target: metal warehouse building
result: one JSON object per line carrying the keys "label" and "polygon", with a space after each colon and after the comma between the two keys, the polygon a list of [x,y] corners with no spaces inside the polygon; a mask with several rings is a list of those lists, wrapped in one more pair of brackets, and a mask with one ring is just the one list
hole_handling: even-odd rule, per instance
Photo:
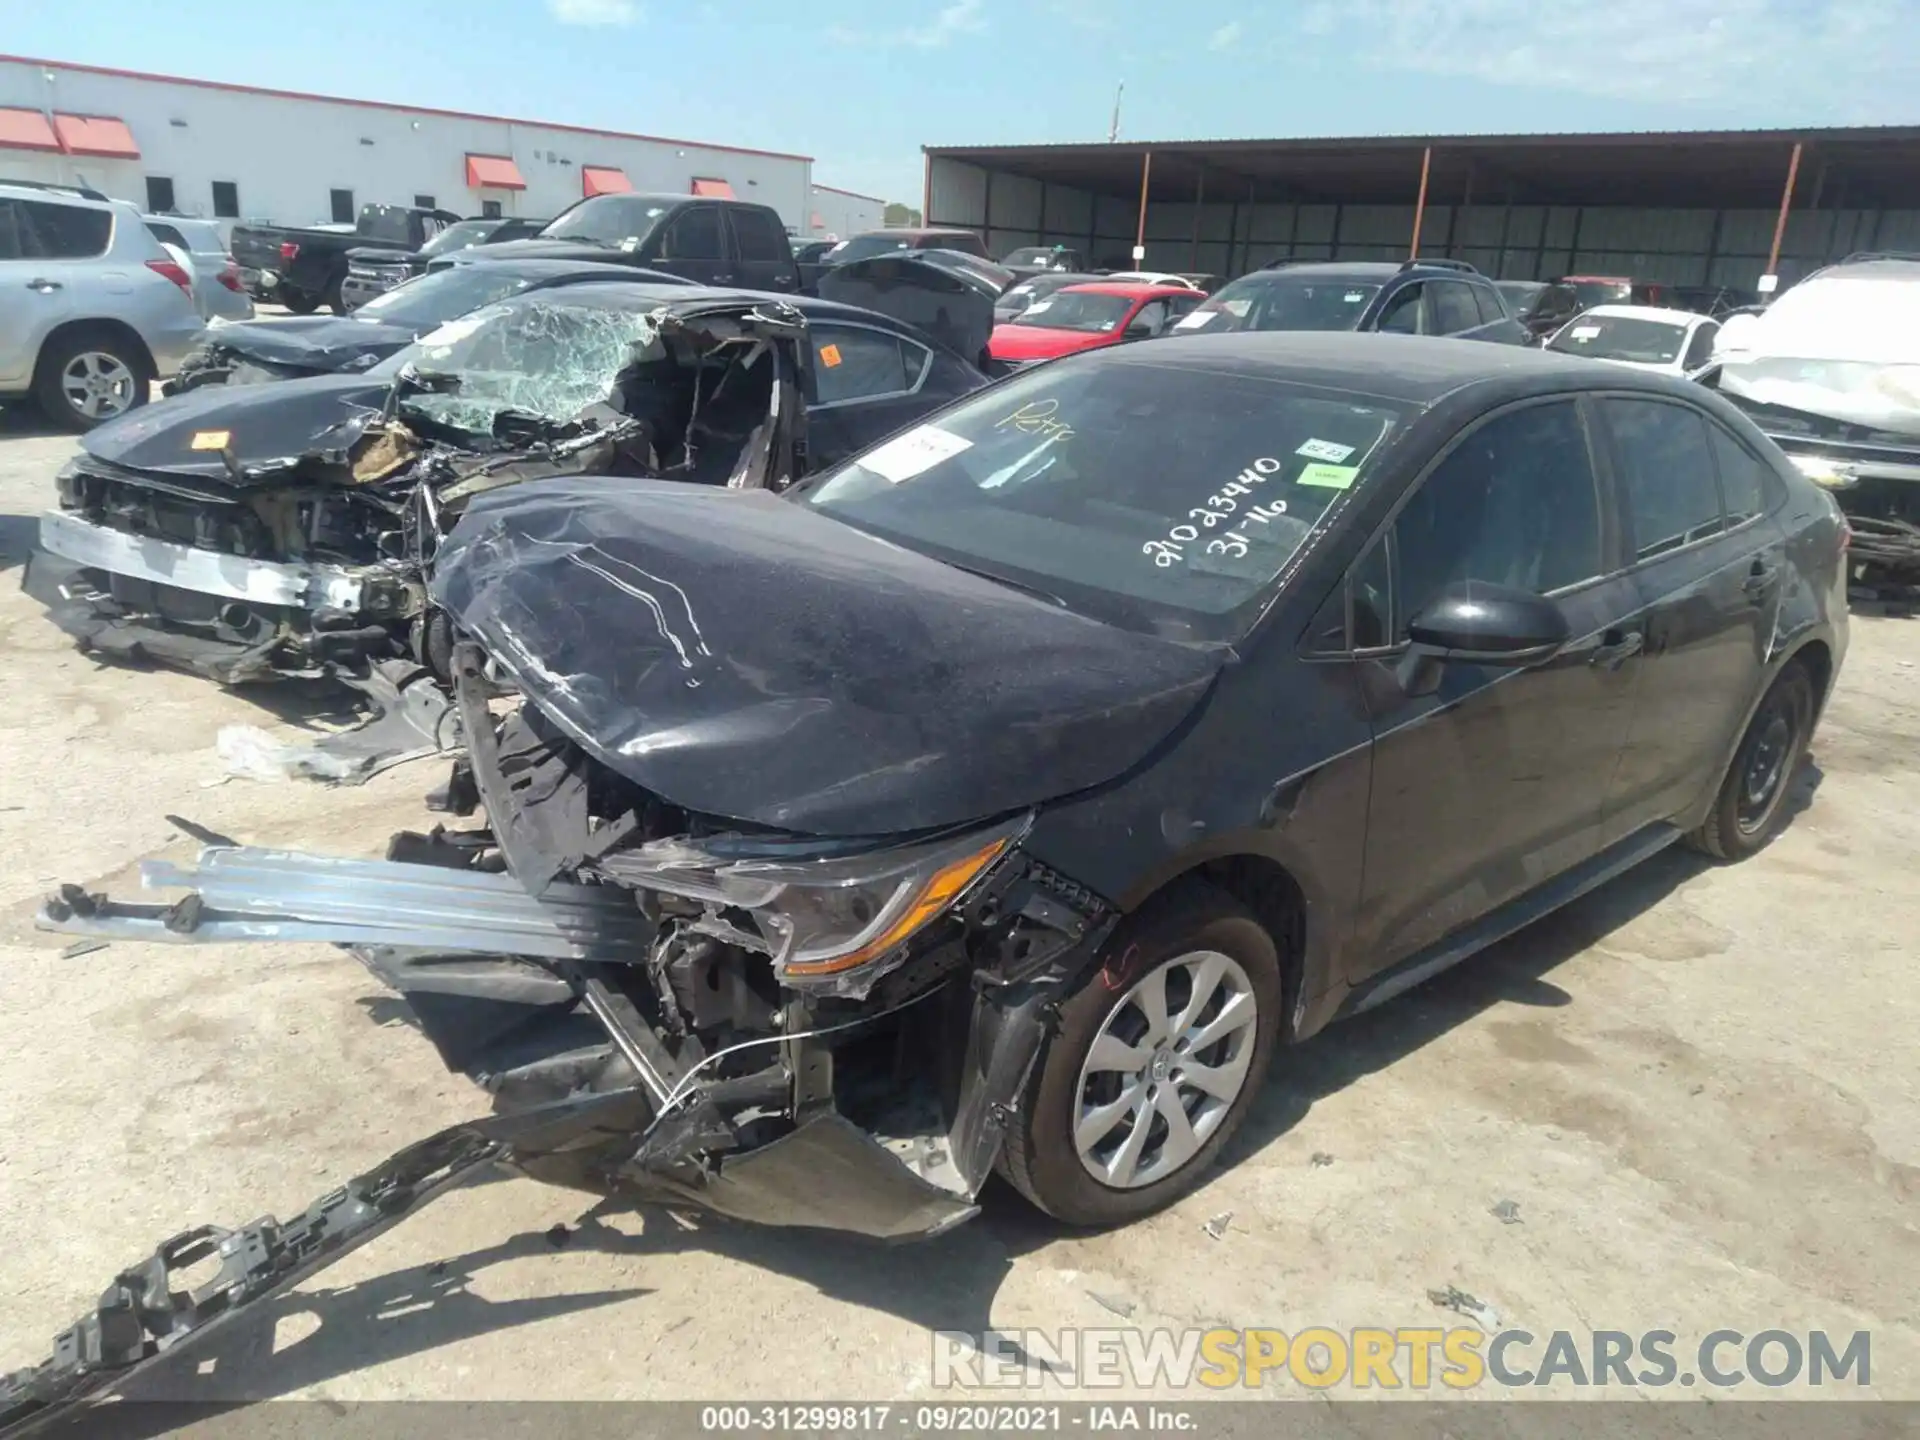
{"label": "metal warehouse building", "polygon": [[1498,278],[1541,279],[1584,273],[1751,289],[1764,272],[1793,276],[1857,250],[1920,250],[1920,126],[1824,130],[1269,140],[925,149],[926,223],[981,229],[995,256],[1022,244],[1059,243],[1086,250],[1094,264],[1127,269],[1138,245],[1146,268],[1236,276],[1278,258],[1388,260],[1418,255],[1461,259]]}
{"label": "metal warehouse building", "polygon": [[623,190],[728,195],[772,205],[793,233],[804,236],[879,226],[881,203],[813,186],[809,156],[483,115],[307,94],[0,55],[0,177],[88,185],[155,210],[212,218],[301,224],[352,221],[361,203],[422,204],[462,213],[551,216],[586,195]]}

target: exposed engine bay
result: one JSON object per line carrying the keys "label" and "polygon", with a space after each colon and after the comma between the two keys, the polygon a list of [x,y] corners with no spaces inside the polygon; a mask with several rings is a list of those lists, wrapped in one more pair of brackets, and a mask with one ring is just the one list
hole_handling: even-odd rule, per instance
{"label": "exposed engine bay", "polygon": [[420,690],[402,724],[440,740],[444,708],[422,699],[448,678],[452,629],[427,598],[427,575],[440,542],[472,497],[531,479],[576,475],[655,478],[778,491],[794,480],[805,452],[804,368],[809,362],[805,318],[786,304],[722,299],[618,307],[601,294],[591,306],[537,293],[465,316],[428,336],[395,372],[196,391],[120,427],[112,456],[91,448],[59,474],[59,507],[42,518],[41,548],[25,582],[58,623],[91,651],[176,665],[228,684],[280,677],[342,675],[392,713],[401,691]]}

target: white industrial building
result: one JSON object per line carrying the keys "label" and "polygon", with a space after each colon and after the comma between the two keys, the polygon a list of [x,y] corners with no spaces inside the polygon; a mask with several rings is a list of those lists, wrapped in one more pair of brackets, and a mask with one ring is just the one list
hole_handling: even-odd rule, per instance
{"label": "white industrial building", "polygon": [[0,54],[0,177],[89,186],[148,208],[225,221],[268,221],[291,225],[351,221],[364,203],[420,204],[474,216],[496,214],[550,217],[588,194],[623,190],[728,196],[770,204],[797,237],[822,236],[880,225],[881,202],[814,184],[809,156],[412,106],[314,95]]}

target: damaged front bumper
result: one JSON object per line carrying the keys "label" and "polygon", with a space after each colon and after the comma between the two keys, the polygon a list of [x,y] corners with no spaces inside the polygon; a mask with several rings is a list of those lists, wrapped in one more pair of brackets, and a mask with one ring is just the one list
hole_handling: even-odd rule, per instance
{"label": "damaged front bumper", "polygon": [[[933,1236],[969,1218],[1048,1028],[1055,987],[1043,974],[946,977],[866,1004],[811,1009],[792,995],[723,997],[720,977],[707,977],[715,1010],[764,1008],[766,1033],[706,1049],[635,1002],[647,958],[659,955],[660,925],[619,888],[554,881],[536,899],[512,876],[456,866],[473,853],[464,836],[396,837],[393,860],[366,861],[236,847],[209,847],[190,868],[153,860],[140,867],[144,887],[186,892],[168,903],[127,904],[68,885],[41,908],[39,927],[64,934],[169,943],[328,942],[346,947],[406,998],[445,1060],[491,1093],[498,1108],[515,1114],[614,1090],[637,1096],[633,1125],[591,1150],[518,1145],[517,1163],[536,1177],[634,1199],[689,1204],[752,1223],[837,1229],[888,1241]],[[837,1037],[863,1034],[911,1009],[925,1014],[913,1037],[958,1031],[949,1075],[910,1075],[899,1097],[852,1102],[864,1125],[841,1112]],[[1087,936],[1084,923],[1056,928],[1055,958]],[[995,886],[996,907],[1022,899],[1017,870]]]}

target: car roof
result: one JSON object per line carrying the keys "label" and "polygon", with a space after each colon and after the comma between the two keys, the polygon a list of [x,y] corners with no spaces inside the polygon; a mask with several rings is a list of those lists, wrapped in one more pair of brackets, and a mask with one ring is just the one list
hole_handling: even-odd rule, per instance
{"label": "car roof", "polygon": [[619,276],[634,280],[636,267],[612,262],[539,256],[519,257],[508,255],[473,254],[468,251],[457,251],[445,257],[450,262],[449,269],[470,266],[484,266],[490,271],[496,270],[513,273],[532,279],[546,279],[564,275],[591,277],[602,275]]}
{"label": "car roof", "polygon": [[1602,304],[1582,312],[1571,324],[1596,317],[1644,320],[1680,326],[1709,318],[1693,312],[1664,307],[1623,304]]}
{"label": "car roof", "polygon": [[[1288,277],[1304,274],[1334,279],[1346,279],[1383,282],[1401,274],[1428,276],[1446,272],[1433,269],[1405,269],[1402,262],[1325,261],[1289,263],[1252,272],[1241,279],[1260,279]],[[1461,279],[1486,278],[1461,271],[1455,273]]]}
{"label": "car roof", "polygon": [[884,227],[855,233],[847,238],[865,238],[877,236],[889,238],[922,238],[930,236],[971,235],[975,233],[960,227]]}
{"label": "car roof", "polygon": [[[1149,345],[1117,346],[1100,352],[1104,363],[1153,364],[1279,379],[1424,407],[1474,383],[1537,377],[1549,388],[1575,388],[1551,383],[1582,380],[1614,389],[1633,384],[1634,372],[1613,373],[1616,367],[1598,367],[1588,358],[1524,346],[1445,338],[1351,332],[1259,331],[1161,338]],[[1646,389],[1668,389],[1648,382]]]}
{"label": "car roof", "polygon": [[1057,293],[1087,293],[1106,294],[1126,298],[1152,298],[1168,295],[1192,295],[1197,293],[1185,285],[1172,285],[1155,282],[1106,280],[1072,284],[1064,287]]}
{"label": "car roof", "polygon": [[[684,307],[777,301],[793,308],[810,319],[837,319],[872,324],[914,336],[928,343],[914,327],[883,313],[813,296],[730,288],[667,284],[640,280],[607,282],[596,277],[591,284],[583,284],[574,298],[611,310],[646,312],[663,306]],[[530,292],[522,292],[501,303],[510,304],[530,298]],[[553,287],[536,293],[550,303],[557,288]],[[605,269],[632,269],[614,266]]]}

